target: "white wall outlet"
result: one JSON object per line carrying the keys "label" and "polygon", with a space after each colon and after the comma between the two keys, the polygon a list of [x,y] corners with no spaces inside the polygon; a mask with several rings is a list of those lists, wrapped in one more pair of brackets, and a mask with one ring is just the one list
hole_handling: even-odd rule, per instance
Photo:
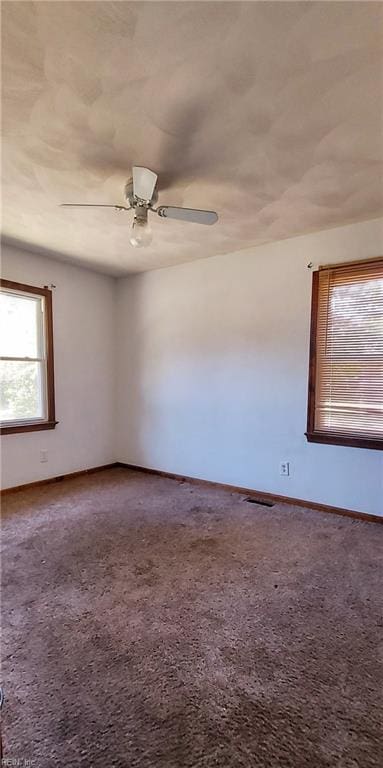
{"label": "white wall outlet", "polygon": [[284,461],[280,463],[280,475],[283,476],[289,476],[290,474],[290,465],[289,461]]}
{"label": "white wall outlet", "polygon": [[43,463],[47,462],[48,460],[48,453],[47,449],[41,449],[40,452],[40,462]]}

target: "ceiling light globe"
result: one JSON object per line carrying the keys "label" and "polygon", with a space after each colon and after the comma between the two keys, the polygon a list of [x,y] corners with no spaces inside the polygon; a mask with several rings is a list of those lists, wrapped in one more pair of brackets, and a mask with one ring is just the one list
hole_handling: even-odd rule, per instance
{"label": "ceiling light globe", "polygon": [[129,239],[132,246],[137,248],[142,247],[146,247],[151,243],[152,239],[152,231],[150,226],[147,220],[146,221],[138,218],[135,218],[132,225]]}

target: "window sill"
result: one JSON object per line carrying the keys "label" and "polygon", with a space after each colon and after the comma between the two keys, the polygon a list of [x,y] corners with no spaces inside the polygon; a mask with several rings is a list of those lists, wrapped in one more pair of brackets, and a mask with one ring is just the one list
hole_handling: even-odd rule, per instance
{"label": "window sill", "polygon": [[374,450],[383,450],[383,439],[371,438],[365,438],[354,436],[348,436],[337,433],[309,432],[305,433],[308,442],[320,443],[334,445],[371,449]]}
{"label": "window sill", "polygon": [[0,434],[4,435],[9,434],[38,431],[54,429],[58,422],[56,421],[44,421],[46,422],[20,424],[14,425],[0,426]]}

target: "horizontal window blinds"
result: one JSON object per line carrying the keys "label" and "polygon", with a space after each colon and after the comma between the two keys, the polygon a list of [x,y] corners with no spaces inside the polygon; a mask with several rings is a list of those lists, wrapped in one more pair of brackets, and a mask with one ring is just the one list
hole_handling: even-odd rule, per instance
{"label": "horizontal window blinds", "polygon": [[316,366],[314,426],[315,432],[352,436],[369,439],[374,438],[383,439],[383,259],[365,263],[342,265],[321,269],[318,275],[316,339]]}

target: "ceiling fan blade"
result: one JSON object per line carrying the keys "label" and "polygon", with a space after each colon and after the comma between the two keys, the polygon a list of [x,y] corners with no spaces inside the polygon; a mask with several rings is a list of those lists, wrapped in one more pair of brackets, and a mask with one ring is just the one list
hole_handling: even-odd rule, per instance
{"label": "ceiling fan blade", "polygon": [[157,210],[158,215],[161,217],[169,218],[201,224],[208,225],[212,225],[218,220],[218,216],[216,212],[203,210],[166,206],[160,206]]}
{"label": "ceiling fan blade", "polygon": [[102,207],[113,208],[119,210],[129,210],[132,208],[128,207],[119,205],[105,204],[60,204],[60,207]]}
{"label": "ceiling fan blade", "polygon": [[133,166],[133,194],[138,198],[146,202],[150,202],[153,196],[153,195],[157,180],[157,174],[146,168],[137,166]]}

